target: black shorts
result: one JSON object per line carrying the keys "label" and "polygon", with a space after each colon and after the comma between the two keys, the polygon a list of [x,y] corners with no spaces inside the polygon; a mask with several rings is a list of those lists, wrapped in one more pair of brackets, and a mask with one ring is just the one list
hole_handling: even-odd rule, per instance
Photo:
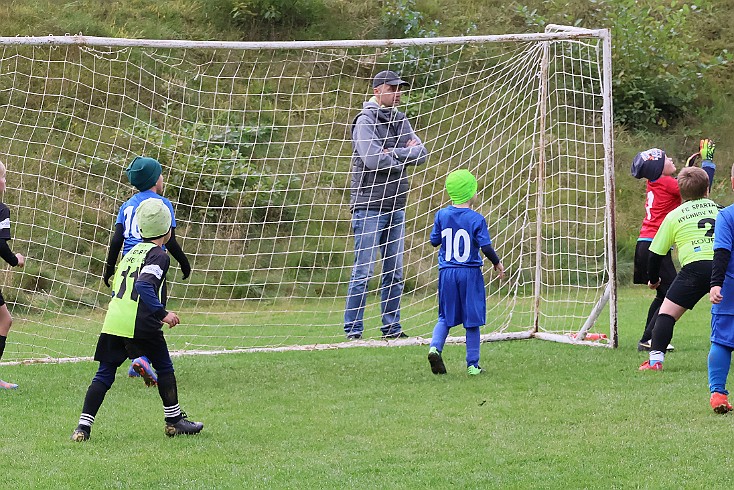
{"label": "black shorts", "polygon": [[0,293],[0,307],[6,304],[6,303],[3,296],[2,295],[1,290]]}
{"label": "black shorts", "polygon": [[702,260],[694,262],[688,264],[682,268],[671,285],[666,295],[667,299],[680,306],[689,310],[692,310],[699,300],[709,293],[713,260]]}
{"label": "black shorts", "polygon": [[[633,283],[647,285],[649,281],[648,270],[650,241],[638,241],[635,250]],[[672,283],[676,276],[676,271],[670,250],[662,259],[659,272],[662,287],[667,287]]]}
{"label": "black shorts", "polygon": [[173,371],[172,363],[166,342],[162,331],[159,331],[160,335],[149,338],[138,338],[132,339],[104,333],[100,334],[96,348],[94,360],[100,362],[104,362],[112,364],[118,367],[127,359],[133,359],[144,355],[147,356],[154,368],[159,372]]}

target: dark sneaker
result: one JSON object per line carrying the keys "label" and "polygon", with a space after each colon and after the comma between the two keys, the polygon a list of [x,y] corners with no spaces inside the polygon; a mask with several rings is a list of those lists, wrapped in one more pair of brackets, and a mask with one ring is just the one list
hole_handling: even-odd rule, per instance
{"label": "dark sneaker", "polygon": [[81,442],[86,441],[90,439],[90,432],[87,431],[79,427],[77,427],[74,431],[71,437],[71,440],[75,442]]}
{"label": "dark sneaker", "polygon": [[146,386],[151,387],[157,385],[157,375],[151,366],[146,357],[138,357],[132,361],[131,368],[136,374],[144,379]]}
{"label": "dark sneaker", "polygon": [[386,334],[382,336],[382,340],[391,340],[395,339],[408,338],[408,335],[401,331],[397,332]]}
{"label": "dark sneaker", "polygon": [[199,433],[203,428],[203,423],[190,421],[186,418],[186,414],[182,412],[183,417],[178,422],[174,423],[166,422],[165,430],[165,434],[170,437],[178,435],[194,435]]}
{"label": "dark sneaker", "polygon": [[360,333],[353,333],[347,335],[347,339],[351,341],[357,340],[361,340],[362,338],[362,334]]}
{"label": "dark sneaker", "polygon": [[[638,342],[638,351],[650,351],[651,349],[651,340],[647,340],[649,341],[642,342]],[[666,351],[671,352],[675,350],[674,346],[672,344],[668,344]]]}
{"label": "dark sneaker", "polygon": [[436,347],[431,347],[429,350],[428,358],[433,374],[445,374],[447,373],[441,354]]}

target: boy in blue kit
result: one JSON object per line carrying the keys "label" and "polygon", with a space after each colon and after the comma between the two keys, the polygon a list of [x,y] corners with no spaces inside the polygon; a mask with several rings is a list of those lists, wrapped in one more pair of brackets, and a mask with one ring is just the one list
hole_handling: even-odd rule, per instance
{"label": "boy in blue kit", "polygon": [[479,365],[480,349],[480,327],[486,324],[486,301],[482,269],[483,261],[479,254],[480,249],[493,264],[500,278],[504,278],[504,268],[492,246],[486,221],[483,216],[470,208],[477,191],[477,181],[469,171],[464,169],[451,172],[446,179],[446,189],[453,204],[437,212],[429,242],[435,247],[439,246],[438,321],[434,328],[428,356],[433,374],[447,374],[441,355],[450,328],[463,323],[466,333],[466,348],[467,374],[478,375],[483,371]]}
{"label": "boy in blue kit", "polygon": [[160,199],[150,198],[142,202],[137,209],[139,229],[144,241],[133,248],[124,256],[114,277],[113,293],[98,341],[94,357],[99,363],[99,367],[87,391],[78,424],[71,437],[73,441],[80,442],[90,439],[92,425],[108,391],[114,382],[116,372],[125,360],[143,354],[149,358],[158,375],[157,386],[164,408],[166,435],[197,434],[203,429],[203,423],[189,421],[179,405],[176,380],[174,368],[162,329],[164,323],[172,328],[180,323],[179,315],[166,309],[166,275],[171,261],[163,246],[170,239],[172,218],[169,209]]}
{"label": "boy in blue kit", "polygon": [[[121,249],[123,257],[136,245],[143,241],[140,232],[136,212],[139,205],[146,199],[153,198],[161,200],[169,210],[172,218],[171,237],[164,247],[180,265],[185,280],[190,276],[191,268],[188,259],[175,238],[176,221],[172,204],[168,199],[162,196],[163,190],[162,168],[159,162],[153,158],[138,156],[132,162],[126,171],[129,181],[139,192],[135,194],[122,205],[119,211],[115,225],[115,231],[110,243],[103,280],[109,288],[109,279],[114,275],[117,258]],[[145,356],[141,356],[132,363],[127,374],[132,377],[142,376],[147,386],[154,386],[156,382],[156,374],[151,368],[148,360]]]}
{"label": "boy in blue kit", "polygon": [[[732,250],[734,250],[734,205],[730,205],[719,212],[715,226],[714,242],[713,246],[714,252],[710,285],[709,298],[712,304],[711,335],[711,344],[708,360],[708,373],[710,393],[710,404],[715,413],[724,414],[732,410],[732,406],[728,400],[728,392],[725,387],[731,364],[731,358],[734,347],[734,292],[734,260],[732,260]],[[731,186],[734,191],[734,167],[732,167]]]}

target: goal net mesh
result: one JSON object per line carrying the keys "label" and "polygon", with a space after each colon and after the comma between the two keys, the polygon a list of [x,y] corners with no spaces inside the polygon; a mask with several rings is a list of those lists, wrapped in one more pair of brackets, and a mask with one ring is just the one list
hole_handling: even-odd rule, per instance
{"label": "goal net mesh", "polygon": [[[430,338],[437,316],[437,252],[428,239],[436,211],[450,203],[443,184],[449,171],[466,167],[478,177],[479,191],[475,209],[486,217],[492,242],[508,273],[503,282],[486,266],[487,324],[481,329],[485,340],[549,335],[572,339],[579,330],[610,334],[610,317],[590,318],[614,283],[608,252],[610,214],[606,173],[602,39],[590,36],[572,39],[516,40],[398,44],[385,42],[348,46],[231,45],[176,47],[57,43],[50,37],[35,43],[7,37],[0,45],[0,158],[8,169],[4,202],[11,208],[12,249],[27,256],[25,269],[5,268],[0,277],[2,293],[15,319],[3,361],[78,358],[92,355],[111,292],[100,279],[118,209],[135,192],[124,171],[137,154],[157,158],[163,166],[165,195],[174,204],[177,239],[193,265],[192,275],[185,281],[174,259],[168,277],[169,309],[178,313],[183,323],[166,333],[172,351],[207,351],[347,345],[343,329],[345,300],[355,251],[349,204],[352,120],[372,93],[371,79],[378,70],[391,68],[413,83],[400,105],[428,150],[427,164],[410,168],[411,187],[407,205],[401,325],[414,343]],[[379,259],[364,315],[364,338],[380,343]]]}

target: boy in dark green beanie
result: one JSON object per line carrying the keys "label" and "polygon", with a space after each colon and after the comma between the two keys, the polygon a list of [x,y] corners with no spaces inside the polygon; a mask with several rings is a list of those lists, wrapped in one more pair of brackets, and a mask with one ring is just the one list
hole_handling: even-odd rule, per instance
{"label": "boy in dark green beanie", "polygon": [[[124,203],[119,210],[107,257],[103,279],[106,285],[110,286],[109,280],[113,276],[118,255],[121,249],[123,257],[136,245],[142,242],[137,216],[137,209],[141,202],[147,199],[152,198],[161,200],[169,210],[172,217],[171,239],[166,243],[165,248],[176,260],[181,268],[184,280],[188,278],[191,272],[191,267],[187,257],[176,240],[175,234],[176,222],[173,207],[170,201],[162,196],[163,190],[163,180],[161,164],[155,159],[138,155],[131,163],[126,171],[129,181],[139,191]],[[147,386],[153,386],[156,382],[156,375],[150,367],[150,363],[144,356],[134,360],[128,372],[129,377],[143,376]]]}

